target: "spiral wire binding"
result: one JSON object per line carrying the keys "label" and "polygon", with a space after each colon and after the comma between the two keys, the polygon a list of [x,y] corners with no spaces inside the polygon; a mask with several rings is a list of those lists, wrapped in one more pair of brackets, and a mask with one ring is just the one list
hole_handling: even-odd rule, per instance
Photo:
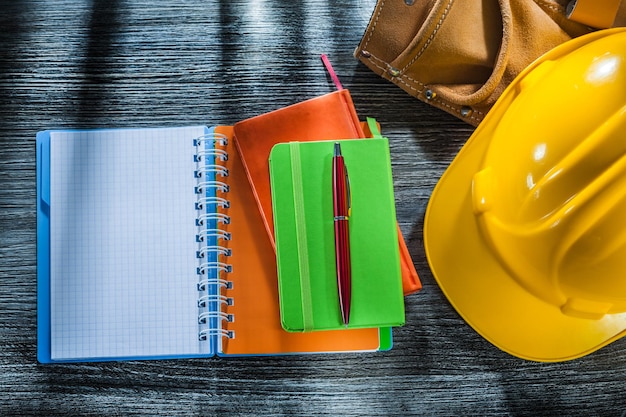
{"label": "spiral wire binding", "polygon": [[232,266],[226,263],[217,261],[219,262],[205,262],[200,265],[197,269],[197,274],[202,275],[206,274],[207,270],[213,270],[222,271],[226,273],[232,272]]}
{"label": "spiral wire binding", "polygon": [[222,192],[228,192],[229,190],[229,185],[224,182],[220,181],[206,181],[199,183],[195,188],[195,193],[197,194],[201,194],[208,188],[212,187],[217,189],[221,191]]}
{"label": "spiral wire binding", "polygon": [[210,141],[216,144],[218,144],[224,147],[228,145],[228,139],[226,135],[215,132],[203,135],[194,139],[193,143],[196,148],[200,148],[205,149],[204,142]]}
{"label": "spiral wire binding", "polygon": [[203,210],[207,206],[212,205],[216,205],[216,207],[225,208],[230,208],[230,201],[222,197],[209,196],[209,197],[205,196],[197,200],[195,204],[197,210]]}
{"label": "spiral wire binding", "polygon": [[231,239],[231,234],[221,229],[202,229],[196,236],[197,242],[202,242],[207,241],[209,237],[213,237],[220,238],[227,241]]}
{"label": "spiral wire binding", "polygon": [[199,247],[196,253],[198,264],[196,271],[198,278],[196,285],[199,295],[197,302],[199,310],[198,321],[200,328],[198,335],[199,340],[203,341],[215,336],[221,337],[234,338],[234,331],[223,329],[222,323],[234,322],[234,315],[222,311],[223,306],[231,306],[235,301],[222,293],[233,288],[233,283],[224,277],[232,271],[232,266],[223,260],[231,255],[231,250],[221,243],[231,239],[231,235],[218,226],[230,224],[230,216],[216,210],[230,208],[230,201],[217,193],[229,193],[229,185],[216,177],[229,177],[229,171],[222,163],[228,160],[228,152],[215,146],[226,146],[228,142],[226,135],[211,133],[194,139],[196,169],[193,174],[197,181],[194,192],[199,196],[194,206],[198,213],[194,224],[199,228],[196,237]]}
{"label": "spiral wire binding", "polygon": [[[194,173],[195,178],[201,178],[206,175],[207,172],[214,172],[218,174],[222,177],[226,177],[229,176],[229,172],[227,168],[221,165],[214,164],[212,165],[208,165],[199,167]],[[200,161],[196,161],[197,163],[202,162]]]}
{"label": "spiral wire binding", "polygon": [[201,324],[205,324],[209,318],[217,318],[217,319],[229,322],[233,322],[235,317],[231,314],[226,313],[219,311],[221,312],[204,312],[199,315],[199,323]]}
{"label": "spiral wire binding", "polygon": [[234,305],[234,300],[228,297],[221,294],[206,294],[198,298],[198,307],[206,307],[209,302],[216,302],[220,304],[231,306]]}
{"label": "spiral wire binding", "polygon": [[223,213],[216,212],[214,213],[204,213],[196,218],[196,226],[204,226],[207,220],[215,220],[223,224],[230,224],[230,216]]}
{"label": "spiral wire binding", "polygon": [[199,292],[205,292],[209,285],[218,285],[223,288],[228,289],[233,289],[233,282],[225,279],[215,278],[207,278],[202,280],[198,281],[197,286]]}
{"label": "spiral wire binding", "polygon": [[214,245],[210,246],[204,246],[198,251],[196,253],[197,258],[205,258],[207,253],[214,253],[221,254],[224,256],[231,256],[232,253],[231,249],[220,245]]}
{"label": "spiral wire binding", "polygon": [[228,154],[225,150],[217,148],[211,149],[204,149],[196,153],[194,157],[195,162],[200,162],[208,156],[218,157],[220,161],[224,162],[228,160]]}
{"label": "spiral wire binding", "polygon": [[218,329],[207,328],[203,328],[205,329],[200,330],[199,335],[198,337],[200,341],[205,341],[207,340],[209,336],[215,335],[232,339],[233,338],[235,337],[234,332],[235,331],[231,331],[220,328]]}

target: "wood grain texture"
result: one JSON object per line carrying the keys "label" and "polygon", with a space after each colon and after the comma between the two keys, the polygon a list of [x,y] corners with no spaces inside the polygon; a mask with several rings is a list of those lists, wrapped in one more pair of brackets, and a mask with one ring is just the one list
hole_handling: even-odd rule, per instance
{"label": "wood grain texture", "polygon": [[[415,100],[396,87],[372,74],[352,57],[375,4],[373,0],[232,1],[97,0],[17,0],[0,2],[0,265],[0,415],[364,415],[591,416],[623,416],[626,411],[624,376],[626,369],[626,343],[622,340],[580,360],[558,364],[539,364],[516,359],[496,349],[467,326],[442,295],[429,270],[423,248],[422,231],[425,208],[435,183],[474,129],[459,120]],[[320,61],[319,54],[327,53],[344,85],[350,89],[359,115],[376,117],[390,140],[399,221],[424,285],[423,291],[406,299],[407,325],[395,331],[394,349],[385,353],[158,361],[73,365],[39,365],[36,360],[36,268],[35,133],[45,128],[74,127],[170,126],[184,124],[227,124],[331,91],[333,86]]]}

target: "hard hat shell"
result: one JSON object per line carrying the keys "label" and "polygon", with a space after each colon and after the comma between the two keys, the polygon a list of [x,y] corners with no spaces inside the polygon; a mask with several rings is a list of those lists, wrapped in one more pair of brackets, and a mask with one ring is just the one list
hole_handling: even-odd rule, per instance
{"label": "hard hat shell", "polygon": [[626,334],[626,28],[599,31],[568,41],[547,53],[524,70],[509,86],[458,154],[437,184],[429,201],[424,224],[424,241],[426,254],[434,276],[445,295],[463,318],[480,334],[500,349],[521,358],[539,361],[564,361],[584,356]]}

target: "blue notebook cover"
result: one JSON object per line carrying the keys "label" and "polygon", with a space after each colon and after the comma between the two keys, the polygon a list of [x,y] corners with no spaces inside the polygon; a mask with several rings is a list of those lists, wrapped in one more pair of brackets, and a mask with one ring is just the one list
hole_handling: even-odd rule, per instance
{"label": "blue notebook cover", "polygon": [[[200,248],[216,248],[219,242],[217,218],[211,215],[215,211],[218,167],[212,130],[203,126],[180,128],[151,129],[53,130],[39,132],[36,139],[37,163],[38,360],[43,363],[58,362],[205,357],[217,354],[222,331],[219,303],[229,301],[219,294],[220,274],[216,250],[206,250],[200,255]],[[199,276],[193,285],[182,285],[176,280],[195,274]],[[190,217],[196,218],[195,224],[188,225]]]}

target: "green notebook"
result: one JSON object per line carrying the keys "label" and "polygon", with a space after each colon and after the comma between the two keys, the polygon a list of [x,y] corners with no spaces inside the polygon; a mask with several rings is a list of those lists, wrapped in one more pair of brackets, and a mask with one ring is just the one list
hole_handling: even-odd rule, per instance
{"label": "green notebook", "polygon": [[278,269],[280,307],[282,326],[288,331],[307,331],[345,328],[341,316],[336,275],[332,185],[332,159],[335,141],[340,143],[350,181],[351,211],[349,227],[352,276],[352,291],[349,328],[383,327],[403,325],[405,320],[393,187],[388,142],[386,138],[380,137],[372,139],[358,139],[331,141],[282,143],[275,146],[270,154],[270,171]]}

